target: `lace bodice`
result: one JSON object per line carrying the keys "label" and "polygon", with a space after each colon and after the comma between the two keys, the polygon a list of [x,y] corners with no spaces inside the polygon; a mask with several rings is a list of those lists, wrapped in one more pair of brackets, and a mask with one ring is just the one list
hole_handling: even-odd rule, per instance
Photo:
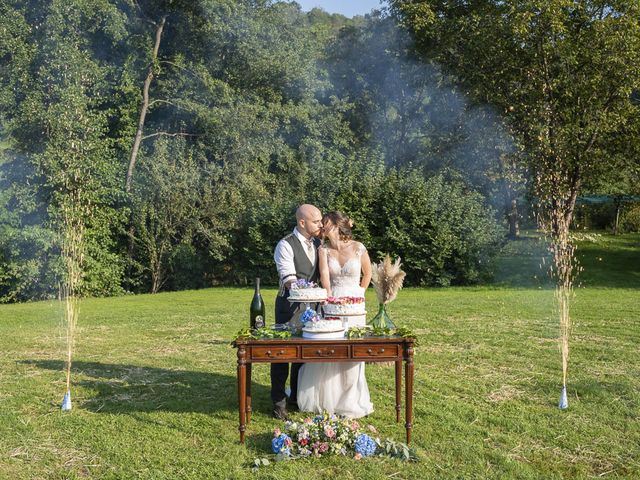
{"label": "lace bodice", "polygon": [[333,256],[330,250],[326,246],[327,258],[332,291],[335,287],[356,287],[360,285],[361,269],[361,257],[365,250],[364,244],[357,243],[353,256],[347,259],[345,263],[341,265],[338,259]]}

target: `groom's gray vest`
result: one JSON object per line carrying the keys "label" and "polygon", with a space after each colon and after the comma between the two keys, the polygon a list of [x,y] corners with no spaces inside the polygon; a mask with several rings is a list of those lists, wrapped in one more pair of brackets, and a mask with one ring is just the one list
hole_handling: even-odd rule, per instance
{"label": "groom's gray vest", "polygon": [[[318,254],[316,251],[316,261],[313,265],[306,254],[306,248],[300,241],[295,234],[291,233],[282,239],[291,245],[294,255],[294,265],[297,278],[317,282],[319,277],[318,262]],[[288,291],[281,283],[279,294],[281,296],[288,296]],[[312,241],[315,249],[319,247],[320,243],[319,239],[314,238]]]}

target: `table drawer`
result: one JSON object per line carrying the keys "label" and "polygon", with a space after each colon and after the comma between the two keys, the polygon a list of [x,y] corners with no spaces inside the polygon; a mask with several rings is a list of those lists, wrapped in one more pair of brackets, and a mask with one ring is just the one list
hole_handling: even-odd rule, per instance
{"label": "table drawer", "polygon": [[282,359],[297,358],[297,347],[268,347],[252,347],[252,359]]}
{"label": "table drawer", "polygon": [[371,357],[394,358],[398,356],[398,345],[386,345],[384,346],[372,344],[373,345],[357,345],[353,346],[353,357],[356,358],[367,357]]}
{"label": "table drawer", "polygon": [[348,346],[337,346],[332,346],[325,347],[321,346],[302,346],[302,359],[321,358],[349,358]]}

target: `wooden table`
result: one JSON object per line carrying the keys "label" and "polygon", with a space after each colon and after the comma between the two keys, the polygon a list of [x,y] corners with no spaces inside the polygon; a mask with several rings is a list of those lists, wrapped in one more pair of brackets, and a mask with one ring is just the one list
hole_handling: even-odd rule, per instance
{"label": "wooden table", "polygon": [[410,442],[411,433],[414,367],[413,359],[414,347],[414,339],[410,338],[392,336],[390,337],[372,337],[353,339],[325,340],[312,340],[299,337],[293,337],[286,339],[237,339],[233,344],[237,349],[237,371],[239,406],[239,422],[240,442],[244,444],[246,425],[251,419],[251,369],[253,363],[284,363],[347,362],[359,361],[374,362],[395,362],[395,396],[396,421],[400,422],[401,413],[402,363],[405,362],[405,414],[406,442]]}

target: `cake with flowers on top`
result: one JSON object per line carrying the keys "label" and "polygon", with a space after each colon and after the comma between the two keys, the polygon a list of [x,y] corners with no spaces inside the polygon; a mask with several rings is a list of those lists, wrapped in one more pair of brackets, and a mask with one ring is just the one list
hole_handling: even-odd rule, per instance
{"label": "cake with flowers on top", "polygon": [[362,315],[366,314],[364,297],[356,297],[347,296],[343,297],[329,297],[326,304],[323,307],[323,311],[325,315],[330,316],[355,315]]}
{"label": "cake with flowers on top", "polygon": [[308,302],[317,302],[326,300],[327,296],[327,290],[318,286],[315,282],[304,280],[306,279],[299,279],[292,284],[289,290],[289,300],[293,301]]}
{"label": "cake with flowers on top", "polygon": [[323,305],[323,312],[326,317],[341,317],[347,328],[351,328],[355,327],[362,328],[366,326],[365,288],[355,285],[337,285],[332,288],[333,296],[327,299],[327,303]]}
{"label": "cake with flowers on top", "polygon": [[301,315],[300,320],[303,325],[302,332],[303,338],[316,339],[336,339],[343,338],[345,333],[345,327],[341,317],[321,317],[318,313],[311,309],[308,309]]}

